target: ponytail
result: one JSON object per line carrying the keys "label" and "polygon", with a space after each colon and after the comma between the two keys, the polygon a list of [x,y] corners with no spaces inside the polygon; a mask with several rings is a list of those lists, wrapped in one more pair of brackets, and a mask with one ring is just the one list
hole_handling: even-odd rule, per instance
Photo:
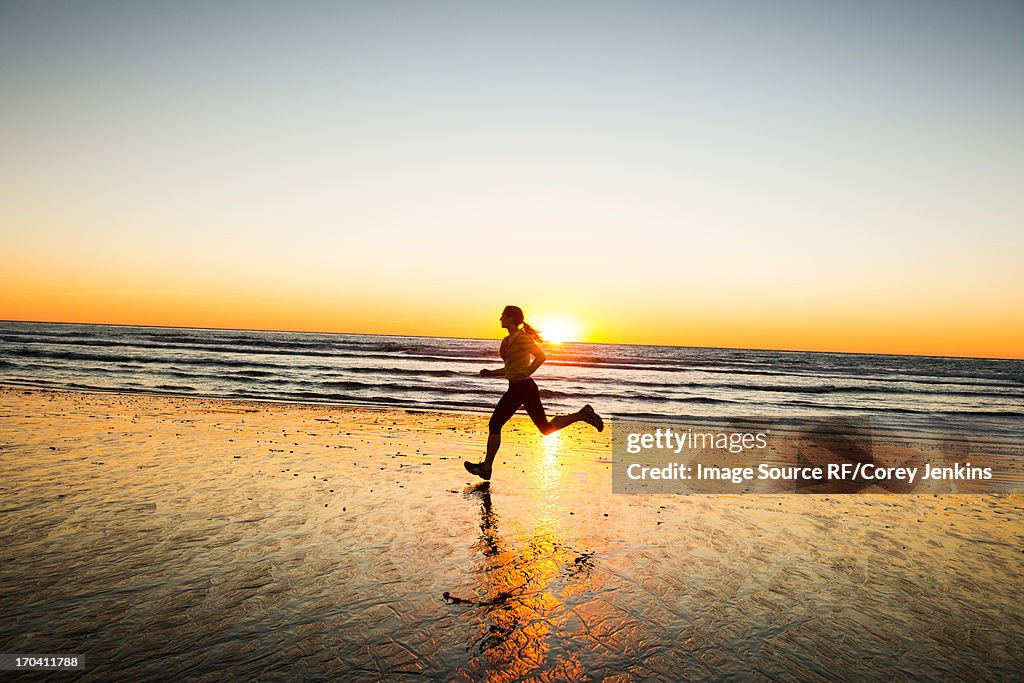
{"label": "ponytail", "polygon": [[537,342],[543,342],[540,332],[524,321],[522,324],[523,330],[528,335],[533,337]]}

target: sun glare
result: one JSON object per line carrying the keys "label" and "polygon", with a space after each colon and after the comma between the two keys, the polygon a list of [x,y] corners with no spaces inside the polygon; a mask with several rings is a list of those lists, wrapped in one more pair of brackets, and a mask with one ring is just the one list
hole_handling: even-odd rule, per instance
{"label": "sun glare", "polygon": [[580,327],[574,322],[565,318],[555,317],[538,320],[537,326],[545,342],[556,344],[579,341]]}

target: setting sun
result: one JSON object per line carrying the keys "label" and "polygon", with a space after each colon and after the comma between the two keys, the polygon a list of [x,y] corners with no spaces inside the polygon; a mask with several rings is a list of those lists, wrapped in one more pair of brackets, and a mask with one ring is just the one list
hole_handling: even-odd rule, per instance
{"label": "setting sun", "polygon": [[565,342],[570,342],[581,341],[580,328],[578,324],[571,320],[562,317],[540,318],[537,323],[537,328],[540,332],[545,342],[549,343],[558,344]]}

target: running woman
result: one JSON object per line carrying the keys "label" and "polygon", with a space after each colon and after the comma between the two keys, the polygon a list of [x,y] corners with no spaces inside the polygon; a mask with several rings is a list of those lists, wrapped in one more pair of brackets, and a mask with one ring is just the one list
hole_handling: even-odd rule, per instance
{"label": "running woman", "polygon": [[486,377],[505,377],[509,383],[508,389],[498,402],[490,419],[485,459],[480,463],[464,462],[467,471],[486,480],[491,478],[493,462],[501,443],[501,429],[520,407],[524,407],[538,429],[546,436],[578,421],[584,421],[599,431],[603,431],[604,425],[602,419],[588,403],[580,411],[548,420],[541,402],[537,385],[531,377],[547,359],[539,344],[540,334],[525,321],[523,311],[517,306],[505,306],[500,318],[500,323],[509,333],[501,342],[500,353],[505,367],[496,370],[482,369],[480,375]]}

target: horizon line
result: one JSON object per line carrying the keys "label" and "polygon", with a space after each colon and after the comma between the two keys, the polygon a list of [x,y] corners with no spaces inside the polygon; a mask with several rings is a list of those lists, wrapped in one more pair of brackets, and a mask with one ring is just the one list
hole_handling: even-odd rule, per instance
{"label": "horizon line", "polygon": [[[151,325],[120,323],[109,323],[2,319],[0,323],[14,323],[132,327],[160,329],[263,332],[274,332],[290,334],[317,334],[324,335],[335,334],[355,336],[372,336],[401,337],[427,339],[444,339],[488,341],[493,338],[402,334],[384,334],[361,332],[339,332],[253,328],[210,327],[170,325]],[[746,351],[762,351],[782,353],[812,353],[863,356],[882,356],[897,357],[963,359],[1024,362],[1024,358],[989,357],[924,354],[890,353],[869,353],[846,351],[759,348],[720,346],[702,346],[679,344],[636,344],[616,342],[594,342],[567,341],[563,342],[550,342],[558,345],[573,344],[631,346],[643,346],[657,348],[677,348]]]}

